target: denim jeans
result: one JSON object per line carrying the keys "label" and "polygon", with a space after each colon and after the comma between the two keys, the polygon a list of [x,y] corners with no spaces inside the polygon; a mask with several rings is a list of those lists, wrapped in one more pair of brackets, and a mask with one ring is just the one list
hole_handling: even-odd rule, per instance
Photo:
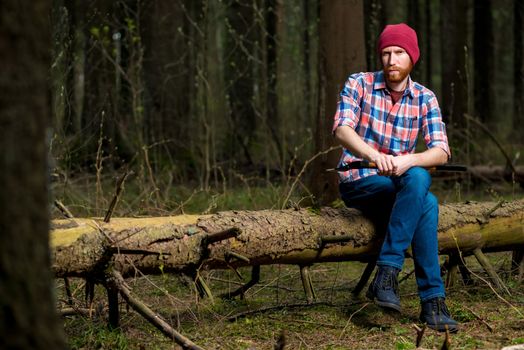
{"label": "denim jeans", "polygon": [[437,297],[445,297],[444,287],[440,274],[437,231],[438,217],[438,203],[436,198],[429,190],[431,183],[431,177],[425,169],[418,167],[413,167],[399,177],[391,177],[374,175],[363,178],[353,182],[340,183],[339,187],[342,199],[348,207],[356,208],[360,210],[378,224],[378,229],[385,229],[384,243],[377,259],[377,266],[392,266],[402,270],[406,251],[411,243],[419,295],[422,301]]}

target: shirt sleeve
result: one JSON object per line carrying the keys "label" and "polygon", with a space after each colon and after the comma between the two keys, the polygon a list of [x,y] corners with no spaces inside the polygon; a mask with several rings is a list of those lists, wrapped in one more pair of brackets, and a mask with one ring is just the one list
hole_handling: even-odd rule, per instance
{"label": "shirt sleeve", "polygon": [[428,148],[438,147],[444,150],[448,154],[448,159],[451,158],[451,154],[448,142],[445,125],[443,121],[439,105],[435,96],[432,96],[427,103],[427,112],[425,118],[422,119],[422,128],[424,140]]}
{"label": "shirt sleeve", "polygon": [[339,96],[336,112],[334,118],[334,122],[332,132],[334,133],[337,128],[341,126],[348,126],[355,129],[360,119],[361,103],[363,92],[363,87],[361,82],[352,74],[347,81]]}

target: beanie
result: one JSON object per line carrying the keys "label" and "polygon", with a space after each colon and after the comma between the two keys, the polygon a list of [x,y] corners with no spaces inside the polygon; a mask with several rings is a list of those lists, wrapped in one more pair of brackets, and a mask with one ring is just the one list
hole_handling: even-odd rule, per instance
{"label": "beanie", "polygon": [[399,46],[406,50],[414,66],[419,58],[420,54],[416,31],[404,23],[399,23],[401,24],[387,25],[379,36],[377,48],[379,55],[383,49],[389,46]]}

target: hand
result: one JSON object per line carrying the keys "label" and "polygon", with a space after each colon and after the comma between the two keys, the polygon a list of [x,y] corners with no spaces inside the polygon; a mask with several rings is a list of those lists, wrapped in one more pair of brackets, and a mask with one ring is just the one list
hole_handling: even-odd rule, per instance
{"label": "hand", "polygon": [[379,171],[379,175],[388,176],[389,176],[393,175],[396,170],[396,166],[394,163],[394,157],[391,155],[380,153],[378,153],[370,159],[370,160],[376,164]]}
{"label": "hand", "polygon": [[412,154],[406,154],[408,155],[403,155],[395,157],[393,157],[393,162],[395,169],[393,172],[392,176],[400,176],[412,167],[414,166],[415,162],[414,155]]}

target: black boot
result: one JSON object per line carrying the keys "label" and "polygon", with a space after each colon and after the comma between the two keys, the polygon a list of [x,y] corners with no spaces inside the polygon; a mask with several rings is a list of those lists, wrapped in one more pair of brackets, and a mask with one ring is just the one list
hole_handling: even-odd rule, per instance
{"label": "black boot", "polygon": [[445,303],[445,298],[441,297],[437,297],[428,300],[421,303],[421,311],[420,320],[425,323],[431,328],[441,332],[443,332],[447,329],[452,333],[458,331],[458,323],[452,319],[448,309]]}
{"label": "black boot", "polygon": [[401,310],[399,293],[398,280],[399,269],[389,266],[379,266],[376,274],[372,282],[369,286],[366,296],[380,306],[384,308],[391,309],[400,312]]}

